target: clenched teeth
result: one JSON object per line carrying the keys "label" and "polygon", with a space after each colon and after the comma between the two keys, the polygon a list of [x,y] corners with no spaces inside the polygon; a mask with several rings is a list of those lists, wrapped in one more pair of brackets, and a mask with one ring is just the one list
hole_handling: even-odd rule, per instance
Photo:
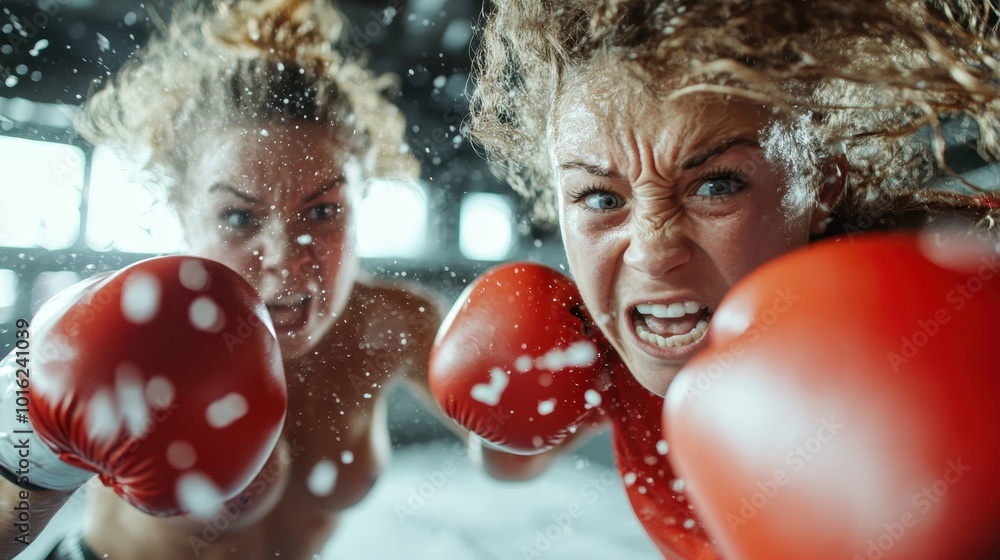
{"label": "clenched teeth", "polygon": [[655,333],[651,332],[641,320],[634,321],[634,327],[638,336],[645,341],[663,347],[679,347],[691,344],[701,338],[708,327],[708,321],[703,319],[699,321],[696,325],[690,332],[667,337],[663,337]]}
{"label": "clenched teeth", "polygon": [[686,301],[667,304],[640,304],[636,306],[637,312],[644,315],[651,315],[658,318],[679,318],[687,314],[694,314],[707,307],[694,301]]}
{"label": "clenched teeth", "polygon": [[[649,343],[668,348],[685,346],[693,343],[701,339],[708,327],[711,314],[707,306],[695,301],[682,301],[668,304],[650,303],[637,305],[635,309],[638,316],[634,317],[633,325],[639,338]],[[643,317],[651,317],[657,319],[680,319],[693,322],[697,321],[689,332],[665,336],[658,334],[652,330]],[[696,316],[682,319],[690,315]]]}

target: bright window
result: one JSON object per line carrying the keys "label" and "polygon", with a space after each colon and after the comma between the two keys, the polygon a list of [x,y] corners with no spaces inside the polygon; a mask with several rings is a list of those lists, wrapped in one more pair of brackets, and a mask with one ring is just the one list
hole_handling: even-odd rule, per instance
{"label": "bright window", "polygon": [[31,311],[32,315],[37,312],[38,308],[52,297],[64,289],[69,287],[81,280],[80,274],[70,271],[52,271],[39,273],[32,290],[31,297]]}
{"label": "bright window", "polygon": [[371,184],[368,193],[360,204],[357,213],[358,242],[357,251],[360,257],[391,257],[414,258],[421,256],[426,245],[428,221],[428,205],[426,192],[421,185],[413,183],[391,182],[382,181]]}
{"label": "bright window", "polygon": [[84,154],[79,148],[64,144],[0,136],[0,240],[0,246],[25,247],[39,247],[52,250],[70,247],[77,239],[80,222],[80,205],[84,173]]}
{"label": "bright window", "polygon": [[136,170],[134,166],[118,158],[113,150],[99,145],[94,152],[91,175],[86,242],[91,248],[101,251],[113,250],[138,253],[177,253],[184,247],[181,226],[174,212],[142,185],[133,180]]}
{"label": "bright window", "polygon": [[514,213],[509,199],[503,195],[486,193],[473,193],[465,196],[461,202],[459,233],[459,247],[462,254],[471,259],[489,261],[500,261],[508,256],[513,246],[514,236]]}
{"label": "bright window", "polygon": [[18,279],[16,273],[12,270],[4,269],[0,269],[0,324],[11,322],[14,318],[17,297]]}

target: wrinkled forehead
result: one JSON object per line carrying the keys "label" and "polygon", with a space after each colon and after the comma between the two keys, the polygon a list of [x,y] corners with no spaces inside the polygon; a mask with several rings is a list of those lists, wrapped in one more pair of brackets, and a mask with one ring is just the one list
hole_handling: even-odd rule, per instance
{"label": "wrinkled forehead", "polygon": [[355,195],[362,190],[365,180],[357,156],[323,125],[316,123],[279,123],[263,121],[251,121],[244,123],[219,127],[206,132],[200,140],[200,146],[187,169],[183,198],[204,194],[216,184],[228,185],[246,192],[294,195],[336,182]]}
{"label": "wrinkled forehead", "polygon": [[223,126],[207,131],[202,137],[201,146],[194,163],[202,171],[227,171],[237,173],[257,173],[269,178],[272,174],[277,178],[297,174],[312,174],[325,168],[338,169],[356,160],[357,156],[334,134],[325,126],[307,121],[286,123],[263,121],[250,121],[243,123]]}
{"label": "wrinkled forehead", "polygon": [[567,70],[554,97],[548,132],[550,145],[588,144],[602,139],[618,142],[640,141],[656,144],[671,138],[690,142],[717,136],[750,136],[758,139],[778,116],[771,108],[746,98],[712,93],[690,93],[679,96],[671,96],[680,87],[680,83],[661,82],[653,86],[623,62],[615,63],[606,57]]}

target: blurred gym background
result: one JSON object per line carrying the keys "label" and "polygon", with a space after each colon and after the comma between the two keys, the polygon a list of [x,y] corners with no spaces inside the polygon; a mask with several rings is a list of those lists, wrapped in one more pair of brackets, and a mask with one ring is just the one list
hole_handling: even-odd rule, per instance
{"label": "blurred gym background", "polygon": [[[182,247],[179,228],[170,214],[129,178],[128,168],[109,151],[88,146],[72,131],[71,118],[95,80],[115,71],[149,37],[151,12],[168,14],[171,0],[0,0],[0,357],[8,352],[14,341],[14,321],[30,317],[51,295],[83,278],[155,255],[176,252]],[[359,248],[364,267],[376,276],[423,282],[451,303],[472,278],[498,262],[525,258],[560,268],[565,259],[557,232],[532,224],[520,199],[495,177],[464,133],[471,55],[476,47],[476,27],[489,0],[343,0],[338,3],[350,20],[343,48],[352,53],[366,52],[374,70],[399,75],[400,90],[396,101],[407,116],[411,147],[422,163],[422,179],[418,185],[376,184],[359,212]],[[559,473],[563,493],[531,487],[486,490],[483,480],[456,486],[455,496],[441,502],[440,524],[424,520],[430,538],[420,542],[412,522],[399,539],[374,538],[382,544],[412,547],[383,557],[414,556],[412,544],[419,541],[431,557],[474,557],[464,552],[445,553],[428,543],[450,542],[477,557],[497,558],[480,550],[490,537],[516,548],[519,536],[496,531],[502,522],[486,520],[482,531],[456,530],[441,542],[442,529],[460,518],[470,523],[482,513],[463,513],[465,492],[486,496],[495,509],[526,515],[522,501],[530,496],[557,509],[574,497],[589,469],[611,467],[610,440],[606,432],[582,446]],[[573,541],[580,551],[562,557],[593,557],[598,546],[619,559],[630,545],[638,558],[654,556],[619,494],[610,493],[617,501],[599,507],[608,517],[592,519],[592,527],[581,526]],[[388,404],[390,432],[395,447],[445,443],[453,436],[404,389],[391,392]],[[997,188],[996,169],[984,166],[965,127],[953,122],[945,130],[950,166],[970,180],[987,188]],[[386,507],[383,513],[357,517],[355,528],[392,514],[392,491],[405,495],[408,484],[421,484],[420,470],[439,468],[440,453],[409,466],[413,478],[391,483],[380,491],[388,497],[365,507]],[[546,527],[548,510],[536,505],[535,517],[523,517],[530,527]],[[612,525],[621,525],[619,541],[608,537]],[[373,540],[355,539],[368,551]]]}
{"label": "blurred gym background", "polygon": [[[107,149],[95,149],[74,134],[70,119],[96,80],[114,71],[150,36],[151,14],[169,14],[169,0],[2,0],[0,14],[0,355],[7,354],[14,340],[13,325],[18,318],[30,318],[41,304],[58,291],[86,277],[158,254],[177,252],[182,246],[179,228],[171,214],[130,178],[128,168]],[[502,182],[494,177],[463,131],[475,28],[484,10],[481,0],[348,0],[338,4],[350,19],[343,49],[353,54],[366,53],[374,70],[398,75],[400,87],[396,101],[407,116],[411,147],[423,165],[420,185],[376,184],[359,212],[359,249],[365,268],[377,276],[418,281],[434,288],[450,303],[476,274],[501,261],[526,258],[559,267],[565,260],[557,232],[537,228],[526,219],[522,201]],[[403,390],[395,390],[389,403],[393,442],[399,445],[449,436],[446,430]],[[600,461],[611,464],[607,442],[598,441],[587,446]]]}
{"label": "blurred gym background", "polygon": [[[2,0],[0,12],[0,352],[7,354],[14,340],[12,325],[19,318],[30,318],[45,299],[80,279],[155,255],[176,252],[182,247],[179,228],[170,213],[154,201],[141,185],[131,183],[128,168],[108,150],[92,147],[74,134],[70,119],[95,82],[113,72],[149,37],[152,16],[169,14],[171,0]],[[465,133],[471,57],[476,47],[476,27],[489,7],[488,0],[344,0],[338,3],[350,20],[342,48],[351,54],[366,54],[373,69],[399,76],[397,103],[407,115],[411,147],[422,163],[422,179],[418,185],[376,184],[359,212],[359,249],[365,268],[377,276],[423,282],[452,302],[471,278],[498,262],[522,258],[565,267],[558,232],[531,224],[522,201],[492,173]],[[401,390],[390,401],[394,441],[399,444],[448,436],[442,427]],[[953,122],[945,130],[950,166],[977,184],[996,189],[996,170],[983,165],[965,128]],[[598,459],[611,463],[605,443],[589,446]]]}

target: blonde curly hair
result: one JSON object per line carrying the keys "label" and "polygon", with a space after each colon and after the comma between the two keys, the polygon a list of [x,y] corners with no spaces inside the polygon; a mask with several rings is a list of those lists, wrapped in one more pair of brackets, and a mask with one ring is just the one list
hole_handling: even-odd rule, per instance
{"label": "blonde curly hair", "polygon": [[476,89],[472,101],[471,133],[485,148],[493,164],[515,189],[535,202],[536,218],[554,221],[555,187],[546,134],[557,98],[570,72],[593,63],[597,57],[609,57],[627,68],[652,94],[673,97],[700,93],[741,96],[778,109],[791,122],[811,124],[815,165],[825,148],[843,141],[849,154],[848,182],[833,214],[841,226],[857,226],[860,215],[892,227],[908,221],[900,216],[941,212],[966,218],[991,229],[999,218],[997,199],[966,183],[963,195],[933,187],[950,171],[946,162],[943,123],[959,119],[967,141],[989,162],[1000,156],[1000,79],[1000,44],[997,37],[998,10],[995,1],[841,0],[834,1],[714,0],[498,0],[485,25],[475,64]]}
{"label": "blonde curly hair", "polygon": [[413,178],[419,168],[405,140],[405,122],[402,113],[385,96],[396,84],[394,76],[373,74],[360,61],[347,58],[336,49],[346,18],[326,0],[214,0],[209,5],[191,6],[179,1],[168,22],[159,24],[150,41],[86,101],[76,120],[77,129],[90,143],[106,145],[140,163],[145,184],[162,187],[169,203],[183,203],[187,171],[201,144],[197,141],[208,131],[223,126],[262,122],[316,122],[327,126],[332,136],[350,149],[367,177]]}

